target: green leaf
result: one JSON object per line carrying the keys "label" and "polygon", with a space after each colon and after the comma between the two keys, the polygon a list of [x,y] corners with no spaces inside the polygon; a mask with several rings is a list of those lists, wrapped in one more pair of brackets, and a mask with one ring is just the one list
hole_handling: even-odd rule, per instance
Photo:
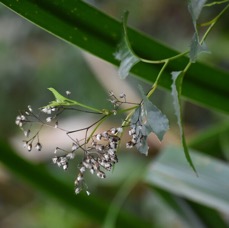
{"label": "green leaf", "polygon": [[[1,0],[2,3],[18,14],[52,34],[67,42],[75,45],[115,65],[119,65],[119,61],[115,59],[113,54],[117,46],[121,39],[122,27],[119,22],[106,15],[95,8],[82,1],[69,0],[67,5],[65,1],[59,0],[25,0],[21,1],[15,0]],[[214,67],[207,66],[201,63],[196,63],[191,66],[186,74],[185,80],[183,84],[183,88],[182,95],[197,104],[223,112],[229,113],[228,99],[229,95],[229,73],[220,70]],[[148,59],[162,59],[173,56],[179,53],[142,34],[127,27],[129,38],[134,41],[131,46],[138,55]],[[151,65],[140,62],[130,70],[144,80],[153,83],[161,68],[160,65]],[[171,89],[171,72],[186,66],[189,58],[184,56],[177,60],[171,61],[165,70],[158,85],[167,89]]]}
{"label": "green leaf", "polygon": [[158,138],[160,140],[162,140],[164,135],[167,131],[169,128],[169,122],[166,116],[154,105],[152,103],[144,94],[142,87],[139,86],[140,91],[142,98],[142,102],[140,106],[136,109],[132,115],[131,120],[131,124],[136,130],[137,128],[136,133],[141,142],[137,142],[135,146],[139,152],[146,155],[148,154],[148,150],[149,148],[147,142],[147,138],[150,133],[154,133]]}
{"label": "green leaf", "polygon": [[199,33],[195,32],[191,42],[190,53],[190,61],[193,63],[195,63],[197,59],[197,58],[201,53],[205,53],[204,52],[209,54],[211,52],[208,49],[208,48],[205,42],[202,44],[200,43],[198,34]]}
{"label": "green leaf", "polygon": [[115,54],[115,58],[120,61],[121,61],[120,66],[118,72],[121,79],[125,79],[129,74],[130,71],[132,67],[140,61],[139,57],[136,56],[132,49],[128,39],[127,30],[127,26],[128,12],[125,12],[124,16],[123,17],[123,39],[121,43],[119,45],[118,50]]}
{"label": "green leaf", "polygon": [[[75,195],[73,186],[66,183],[66,181],[60,181],[57,177],[49,173],[46,168],[41,165],[35,165],[25,160],[12,150],[12,148],[7,144],[5,140],[0,139],[0,162],[4,165],[14,173],[17,177],[22,178],[33,186],[35,190],[41,192],[46,193],[50,197],[54,198],[78,211],[97,223],[102,224],[104,220],[106,213],[109,208],[109,204],[107,201],[92,194],[89,197],[85,194]],[[150,227],[150,224],[136,215],[131,214],[123,210],[120,211],[116,222],[117,226],[122,227]]]}
{"label": "green leaf", "polygon": [[228,213],[229,209],[229,181],[228,183],[229,175],[229,166],[219,160],[213,158],[199,153],[194,151],[191,151],[193,159],[199,174],[199,177],[195,176],[191,170],[187,168],[186,162],[182,154],[182,149],[174,147],[169,147],[161,152],[161,156],[151,164],[147,173],[146,172],[145,180],[148,184],[157,186],[168,191],[176,194],[196,202],[201,203],[222,212]]}
{"label": "green leaf", "polygon": [[[216,158],[224,160],[227,158],[222,144],[222,139],[223,141],[225,136],[229,137],[229,121],[223,121],[215,124],[195,134],[189,141],[188,146],[193,149],[197,150],[205,154],[207,154],[215,157]],[[225,151],[226,149],[228,154],[229,152],[229,148],[227,149],[225,147]],[[229,142],[229,139],[226,141]]]}
{"label": "green leaf", "polygon": [[148,154],[149,147],[147,141],[147,136],[143,135],[141,139],[141,144],[136,144],[136,147],[139,152],[145,155],[149,155]]}
{"label": "green leaf", "polygon": [[157,136],[160,141],[163,139],[164,134],[168,131],[169,127],[169,122],[166,116],[154,105],[152,103],[145,95],[143,98],[142,111],[142,115],[146,121],[145,126],[149,132],[149,133],[152,132]]}
{"label": "green leaf", "polygon": [[187,160],[190,165],[195,172],[197,173],[197,172],[193,163],[187,146],[185,137],[184,132],[182,120],[181,102],[180,101],[181,96],[182,84],[184,73],[181,71],[175,71],[177,72],[172,72],[172,81],[173,79],[172,88],[173,106],[174,106],[175,114],[177,118],[177,122],[179,127],[181,140],[183,148],[184,153]]}
{"label": "green leaf", "polygon": [[189,0],[188,7],[190,13],[192,18],[193,22],[195,25],[196,27],[196,22],[198,19],[203,7],[204,7],[204,5],[206,2],[206,0]]}
{"label": "green leaf", "polygon": [[53,88],[48,88],[53,94],[56,100],[55,101],[51,101],[48,106],[43,106],[42,109],[46,108],[50,108],[62,106],[79,106],[81,107],[97,113],[103,113],[103,112],[97,109],[78,102],[74,100],[72,100],[62,95]]}
{"label": "green leaf", "polygon": [[49,102],[51,103],[47,106],[54,107],[59,106],[63,106],[76,105],[77,103],[77,102],[66,97],[65,97],[58,92],[53,88],[48,88],[53,94],[56,100],[56,101]]}

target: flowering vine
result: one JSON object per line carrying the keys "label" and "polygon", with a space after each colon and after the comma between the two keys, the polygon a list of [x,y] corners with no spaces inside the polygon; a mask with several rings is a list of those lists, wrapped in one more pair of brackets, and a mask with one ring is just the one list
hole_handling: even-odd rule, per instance
{"label": "flowering vine", "polygon": [[[84,176],[85,172],[88,171],[93,174],[102,179],[106,177],[106,171],[110,172],[118,161],[117,153],[121,140],[124,129],[128,131],[131,139],[130,141],[126,142],[126,148],[131,148],[135,146],[141,153],[147,155],[148,151],[148,147],[146,141],[148,135],[153,131],[161,140],[168,127],[168,120],[142,93],[143,99],[139,104],[127,101],[125,93],[123,93],[118,97],[112,92],[109,93],[109,100],[114,108],[110,110],[105,109],[101,110],[80,103],[69,98],[70,92],[66,92],[67,97],[62,95],[52,88],[48,89],[53,93],[55,100],[50,102],[49,104],[41,108],[37,115],[29,105],[26,110],[16,117],[16,124],[20,127],[24,134],[26,140],[23,140],[24,146],[29,152],[34,149],[38,151],[42,151],[42,144],[40,141],[40,135],[43,128],[48,126],[60,131],[64,131],[66,135],[71,141],[70,150],[66,150],[59,147],[54,148],[54,156],[52,159],[53,163],[67,171],[70,162],[77,156],[83,155],[82,161],[78,163],[78,174],[75,180],[75,193],[77,194],[84,189],[89,195],[88,187],[85,181]],[[99,119],[89,126],[81,129],[69,130],[59,127],[59,118],[65,110],[90,113],[93,115],[99,115]],[[120,125],[102,132],[98,132],[99,126],[110,116],[124,113],[132,111]],[[85,133],[83,138],[75,138],[70,135],[83,130]],[[131,107],[125,109],[121,108],[123,104],[127,104]],[[154,124],[152,119],[146,116],[154,116],[155,122]],[[34,129],[35,123],[39,126]],[[147,118],[152,120],[147,122]],[[152,125],[156,127],[154,130]]]}
{"label": "flowering vine", "polygon": [[[196,173],[195,167],[189,154],[184,134],[181,111],[181,101],[180,103],[184,75],[202,52],[208,52],[205,40],[217,21],[224,13],[229,8],[229,4],[214,18],[208,22],[202,24],[202,27],[208,27],[201,38],[199,34],[198,19],[203,8],[213,6],[219,4],[224,4],[229,2],[228,0],[206,4],[206,0],[190,0],[188,6],[192,19],[194,27],[194,33],[189,50],[183,53],[167,58],[160,60],[150,60],[142,58],[136,54],[132,49],[128,38],[127,29],[127,23],[128,13],[125,13],[123,20],[123,40],[120,44],[118,50],[115,54],[116,59],[120,60],[119,75],[123,80],[127,77],[132,67],[139,62],[154,64],[161,64],[162,66],[151,89],[146,94],[141,87],[140,90],[142,101],[138,103],[128,101],[125,92],[117,96],[111,91],[108,99],[112,105],[112,109],[98,109],[69,98],[71,92],[67,91],[65,97],[52,88],[48,88],[56,98],[47,105],[43,107],[36,113],[30,105],[16,117],[16,123],[24,133],[25,139],[23,140],[24,146],[29,152],[33,150],[42,151],[43,145],[40,139],[40,135],[44,127],[51,127],[57,130],[64,132],[71,142],[69,151],[60,147],[53,148],[54,154],[52,162],[64,170],[68,169],[69,163],[73,161],[77,157],[81,157],[80,162],[77,162],[78,173],[75,179],[75,193],[77,194],[84,190],[89,194],[88,186],[85,180],[84,173],[88,172],[102,179],[106,177],[106,173],[112,170],[118,161],[118,151],[121,143],[124,139],[123,132],[127,131],[129,135],[129,139],[124,143],[127,149],[136,148],[141,154],[148,155],[148,148],[147,139],[150,133],[154,133],[161,141],[169,128],[169,122],[167,118],[149,99],[153,94],[157,87],[159,81],[170,62],[183,56],[188,54],[189,61],[183,70],[171,72],[172,83],[171,88],[175,113],[180,130],[181,140],[186,159]],[[77,112],[86,112],[98,116],[98,119],[93,123],[80,129],[64,129],[59,126],[59,117],[67,110],[71,110]],[[102,132],[98,131],[105,120],[114,115],[119,115],[124,113],[127,114],[125,120],[120,122],[119,126],[115,126]],[[76,138],[72,136],[75,132],[84,131],[84,138]],[[129,108],[123,108],[123,104],[129,105]],[[34,125],[39,125],[35,129]]]}

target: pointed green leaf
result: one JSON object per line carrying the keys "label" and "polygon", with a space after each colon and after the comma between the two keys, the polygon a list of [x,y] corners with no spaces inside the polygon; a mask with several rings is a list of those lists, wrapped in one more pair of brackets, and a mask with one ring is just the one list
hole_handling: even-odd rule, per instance
{"label": "pointed green leaf", "polygon": [[180,100],[182,87],[183,75],[184,75],[182,71],[175,71],[177,72],[172,72],[172,81],[173,79],[172,87],[172,91],[171,93],[173,98],[173,102],[176,118],[177,116],[177,122],[179,127],[181,140],[185,156],[188,162],[194,171],[197,173],[197,172],[193,163],[186,143],[183,126],[181,114],[181,107]]}
{"label": "pointed green leaf", "polygon": [[191,42],[190,53],[190,60],[193,64],[194,63],[199,55],[204,52],[206,53],[210,53],[210,51],[209,51],[207,46],[205,42],[202,44],[200,44],[199,37],[198,38],[198,34],[199,33],[195,32]]}
{"label": "pointed green leaf", "polygon": [[45,107],[51,107],[64,106],[75,105],[79,104],[77,102],[66,97],[65,97],[58,92],[53,88],[48,88],[48,90],[50,90],[53,94],[56,100],[51,102],[50,103],[48,106]]}
{"label": "pointed green leaf", "polygon": [[127,32],[127,27],[126,29],[127,24],[128,12],[126,12],[123,17],[123,39],[118,48],[118,51],[114,54],[116,59],[120,61],[121,61],[118,72],[121,79],[125,79],[128,75],[131,69],[134,65],[140,61],[140,59],[133,51],[129,42]]}
{"label": "pointed green leaf", "polygon": [[204,7],[204,5],[206,2],[206,0],[189,0],[188,7],[190,13],[194,24],[196,25],[196,22],[198,19],[203,7]]}

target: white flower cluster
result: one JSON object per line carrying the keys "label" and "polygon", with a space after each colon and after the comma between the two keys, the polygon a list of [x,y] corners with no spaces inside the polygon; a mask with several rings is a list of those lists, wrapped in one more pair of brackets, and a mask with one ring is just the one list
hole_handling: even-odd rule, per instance
{"label": "white flower cluster", "polygon": [[92,147],[88,148],[88,149],[84,158],[79,168],[79,173],[75,181],[75,193],[77,194],[83,189],[84,185],[84,171],[89,170],[91,174],[95,174],[100,178],[105,178],[106,176],[104,170],[110,171],[114,165],[114,164],[118,162],[118,159],[116,154],[120,138],[116,135],[122,132],[122,128],[113,128],[107,131],[106,131],[101,134],[97,134],[94,138],[92,142]]}
{"label": "white flower cluster", "polygon": [[[25,137],[28,138],[29,138],[31,131],[26,124],[30,123],[29,126],[30,127],[32,122],[33,122],[32,118],[35,118],[37,121],[38,117],[33,113],[33,111],[30,105],[28,105],[28,110],[27,110],[21,114],[16,117],[16,122],[15,120],[16,125],[18,125],[23,131]],[[37,137],[36,143],[34,147],[37,151],[41,151],[42,147],[41,143],[39,141],[38,134],[35,134],[34,136],[29,139],[25,140],[24,141],[24,147],[26,147],[29,152],[33,149],[33,143],[35,138]]]}
{"label": "white flower cluster", "polygon": [[120,106],[124,103],[126,102],[126,95],[123,93],[122,92],[119,96],[119,98],[115,96],[113,92],[111,90],[109,93],[109,97],[111,98],[107,99],[113,104],[114,108],[118,108]]}
{"label": "white flower cluster", "polygon": [[68,153],[67,155],[61,156],[57,156],[52,159],[53,163],[59,165],[57,166],[64,168],[62,169],[67,170],[69,162],[69,160],[75,159],[74,158],[75,156],[73,152]]}

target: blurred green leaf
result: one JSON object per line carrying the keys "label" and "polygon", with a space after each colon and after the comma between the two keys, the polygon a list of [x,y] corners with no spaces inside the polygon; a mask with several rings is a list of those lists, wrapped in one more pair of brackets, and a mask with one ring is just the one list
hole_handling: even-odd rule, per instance
{"label": "blurred green leaf", "polygon": [[[116,48],[121,39],[122,29],[120,23],[87,4],[82,1],[69,0],[67,5],[63,0],[50,1],[52,0],[25,0],[21,1],[13,0],[1,0],[2,3],[19,14],[50,33],[91,53],[115,65],[119,65],[113,54],[116,50]],[[229,95],[229,74],[220,70],[200,63],[196,63],[191,66],[186,75],[183,85],[182,95],[193,102],[218,110],[229,113],[228,99]],[[132,48],[137,55],[147,59],[157,60],[173,56],[177,54],[177,52],[147,37],[140,33],[128,28],[128,37],[131,43]],[[153,83],[161,68],[160,65],[151,65],[140,62],[131,71],[146,81]],[[187,57],[183,57],[176,60],[171,61],[159,81],[159,85],[170,90],[171,84],[171,79],[170,72],[178,69],[182,69],[189,61]]]}
{"label": "blurred green leaf", "polygon": [[153,186],[153,191],[155,192],[156,191],[163,201],[165,201],[167,205],[168,206],[177,214],[178,214],[181,219],[185,222],[188,227],[198,227],[219,228],[217,227],[224,228],[228,228],[227,223],[223,218],[222,214],[216,210],[200,204],[195,202],[190,201],[162,189],[157,187]]}
{"label": "blurred green leaf", "polygon": [[189,0],[188,7],[190,13],[192,18],[193,22],[195,25],[196,27],[196,21],[197,21],[199,17],[203,7],[204,7],[204,5],[206,2],[206,0]]}
{"label": "blurred green leaf", "polygon": [[153,162],[145,176],[145,181],[150,185],[154,185],[173,193],[199,203],[226,213],[229,211],[229,181],[228,183],[229,175],[229,167],[224,163],[218,160],[208,156],[192,151],[192,157],[199,175],[198,177],[189,169],[187,167],[185,159],[182,155],[182,149],[174,147],[169,147],[163,151],[157,160]]}
{"label": "blurred green leaf", "polygon": [[[32,164],[22,158],[13,151],[7,143],[0,139],[0,161],[10,169],[16,175],[23,178],[23,179],[31,184],[38,190],[46,193],[51,197],[55,198],[61,202],[79,211],[84,214],[98,223],[102,224],[109,206],[109,204],[103,199],[96,196],[91,195],[89,196],[82,194],[76,196],[74,192],[74,186],[71,186],[59,180],[48,172],[44,167]],[[142,219],[135,215],[127,213],[128,212],[120,211],[116,224],[122,227],[124,226],[139,227],[149,226],[149,224]]]}
{"label": "blurred green leaf", "polygon": [[224,139],[228,143],[229,140],[227,140],[229,135],[229,122],[227,121],[224,121],[217,123],[195,134],[189,141],[188,146],[193,149],[197,150],[205,154],[207,154],[223,160],[227,159],[227,154],[229,153],[229,149],[227,149],[227,147],[224,143]]}
{"label": "blurred green leaf", "polygon": [[189,57],[190,55],[190,61],[193,63],[195,63],[197,59],[198,56],[202,53],[210,53],[210,51],[209,51],[207,46],[205,42],[204,41],[202,45],[199,40],[198,34],[199,33],[195,32],[192,39],[191,43],[190,52]]}

